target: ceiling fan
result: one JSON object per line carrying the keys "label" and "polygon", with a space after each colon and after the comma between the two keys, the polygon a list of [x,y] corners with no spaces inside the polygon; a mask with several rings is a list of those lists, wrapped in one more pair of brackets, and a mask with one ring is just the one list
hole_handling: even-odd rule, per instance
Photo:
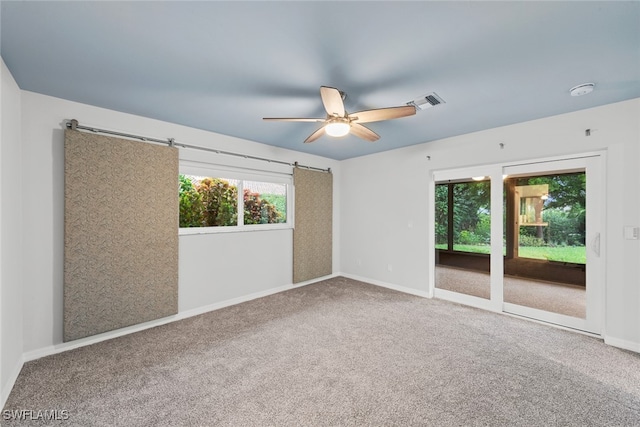
{"label": "ceiling fan", "polygon": [[364,123],[394,119],[412,115],[416,113],[415,107],[410,105],[404,106],[375,109],[366,110],[350,114],[346,112],[343,101],[344,93],[333,87],[321,86],[320,91],[321,99],[327,114],[327,118],[263,118],[263,120],[272,121],[324,122],[323,126],[311,134],[303,143],[310,143],[318,139],[325,133],[331,136],[337,137],[344,136],[350,133],[356,136],[371,142],[378,140],[380,136],[368,128],[361,124]]}

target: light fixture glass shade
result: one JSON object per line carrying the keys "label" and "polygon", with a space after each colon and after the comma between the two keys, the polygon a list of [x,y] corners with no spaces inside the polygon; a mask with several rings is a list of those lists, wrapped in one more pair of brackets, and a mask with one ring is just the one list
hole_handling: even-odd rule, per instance
{"label": "light fixture glass shade", "polygon": [[326,125],[325,127],[325,131],[327,135],[335,137],[341,137],[346,135],[350,132],[350,127],[349,123],[343,122],[334,122]]}
{"label": "light fixture glass shade", "polygon": [[475,176],[477,177],[473,177],[471,178],[475,181],[482,181],[487,177],[483,176]]}

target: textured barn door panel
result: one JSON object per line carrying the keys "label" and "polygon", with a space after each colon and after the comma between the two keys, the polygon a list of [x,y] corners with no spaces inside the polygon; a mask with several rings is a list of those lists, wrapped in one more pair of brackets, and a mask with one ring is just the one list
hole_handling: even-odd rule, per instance
{"label": "textured barn door panel", "polygon": [[64,268],[64,342],[176,314],[178,307],[178,149],[71,130],[65,132],[65,245]]}
{"label": "textured barn door panel", "polygon": [[332,274],[332,198],[333,178],[331,173],[314,171],[295,167],[293,175],[295,190],[295,226],[293,236],[293,284]]}

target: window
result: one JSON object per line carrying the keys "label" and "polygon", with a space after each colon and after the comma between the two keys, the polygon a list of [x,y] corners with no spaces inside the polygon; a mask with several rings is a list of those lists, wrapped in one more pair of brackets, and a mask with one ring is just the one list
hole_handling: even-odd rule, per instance
{"label": "window", "polygon": [[180,182],[180,227],[203,227],[236,226],[238,218],[238,181],[233,179],[208,177],[180,174],[179,178]]}
{"label": "window", "polygon": [[292,188],[290,176],[277,176],[253,174],[246,174],[237,171],[233,172],[190,168],[181,168],[183,173],[179,175],[180,224],[181,234],[199,234],[204,232],[237,231],[256,229],[291,228],[290,201]]}
{"label": "window", "polygon": [[435,188],[436,192],[435,203],[436,248],[444,250],[490,254],[490,180],[470,181],[451,183],[437,183]]}
{"label": "window", "polygon": [[505,184],[511,187],[513,209],[504,211],[507,223],[511,225],[508,258],[524,258],[545,260],[571,264],[586,264],[586,172],[576,172],[548,175],[533,175],[521,176],[507,180]]}
{"label": "window", "polygon": [[[505,184],[512,189],[504,194],[504,222],[505,242],[504,253],[508,259],[529,258],[575,264],[586,264],[586,174],[582,172],[537,176],[523,176],[505,179]],[[436,249],[461,252],[490,253],[490,181],[472,181],[435,183],[435,227]]]}
{"label": "window", "polygon": [[269,224],[286,223],[287,211],[287,188],[286,184],[281,184],[268,182],[252,181],[243,181],[244,225],[257,224]]}

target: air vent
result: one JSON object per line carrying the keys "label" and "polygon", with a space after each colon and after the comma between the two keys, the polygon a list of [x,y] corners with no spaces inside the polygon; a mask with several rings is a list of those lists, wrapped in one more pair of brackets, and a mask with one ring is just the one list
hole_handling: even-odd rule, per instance
{"label": "air vent", "polygon": [[437,105],[441,103],[441,101],[433,95],[427,95],[425,98],[426,101],[433,106]]}
{"label": "air vent", "polygon": [[418,110],[423,110],[445,103],[445,101],[434,92],[420,97],[409,102],[406,104],[413,106]]}

